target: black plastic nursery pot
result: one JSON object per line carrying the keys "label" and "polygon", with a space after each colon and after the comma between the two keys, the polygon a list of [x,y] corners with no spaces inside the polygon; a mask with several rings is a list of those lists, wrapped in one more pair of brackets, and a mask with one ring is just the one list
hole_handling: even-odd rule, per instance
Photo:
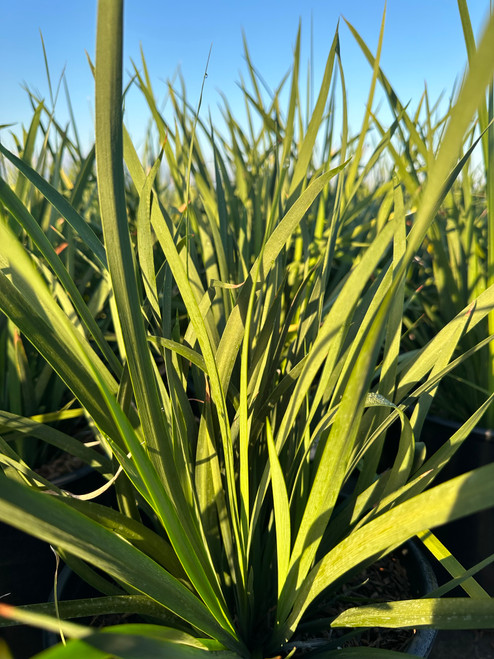
{"label": "black plastic nursery pot", "polygon": [[[5,524],[0,523],[0,596],[3,602],[14,605],[45,602],[52,586],[56,563],[54,554],[48,544]],[[26,626],[0,627],[0,638],[4,639],[11,651],[14,659],[27,659],[40,649],[42,641],[42,635],[39,630]]]}
{"label": "black plastic nursery pot", "polygon": [[[48,543],[43,542],[0,521],[0,597],[2,602],[14,605],[42,603],[46,602],[53,587],[56,565],[55,555]],[[0,638],[5,641],[15,659],[28,659],[43,648],[43,636],[40,630],[23,625],[13,627],[0,627]],[[77,494],[90,491],[101,484],[101,476],[91,468],[85,466],[54,480],[57,485]]]}
{"label": "black plastic nursery pot", "polygon": [[[426,551],[418,540],[411,540],[371,566],[345,584],[343,596],[348,605],[353,606],[354,602],[381,601],[416,599],[426,596],[438,587],[437,578]],[[429,657],[437,636],[437,630],[428,628],[414,629],[399,629],[374,628],[365,630],[350,642],[356,652],[361,647],[400,652],[404,656]],[[330,637],[334,646],[340,636],[351,630],[334,629]],[[324,652],[324,644],[319,649]]]}
{"label": "black plastic nursery pot", "polygon": [[[69,566],[62,564],[62,568],[59,573],[57,584],[57,593],[58,601],[73,600],[77,600],[95,597],[100,597],[102,594],[83,580]],[[96,628],[110,625],[142,622],[141,618],[134,614],[108,614],[110,615],[95,616],[84,618],[75,618],[74,622]],[[49,631],[43,631],[42,636],[43,649],[47,649],[59,643],[61,639],[59,634]],[[48,599],[49,603],[54,601],[54,589],[52,588]]]}
{"label": "black plastic nursery pot", "polygon": [[[410,541],[399,550],[399,561],[406,570],[410,588],[410,598],[419,598],[437,588],[437,580],[433,569],[423,550],[417,541]],[[84,582],[66,565],[61,571],[58,581],[58,601],[91,597],[99,595],[93,588]],[[407,654],[426,659],[429,655],[436,639],[437,631],[433,629],[421,629],[415,631],[406,650]],[[85,624],[99,626],[103,624],[119,624],[125,622],[138,622],[137,616],[126,616],[123,620],[115,616],[107,617],[103,620],[92,619],[77,620]],[[60,636],[51,632],[43,632],[43,647],[46,649],[55,645],[60,641]],[[52,591],[50,601],[54,600],[54,592]],[[300,656],[296,651],[294,658]]]}
{"label": "black plastic nursery pot", "polygon": [[[406,544],[402,550],[402,559],[407,570],[412,591],[412,596],[418,598],[427,594],[437,588],[438,584],[435,572],[431,564],[427,558],[423,550],[417,541],[411,541]],[[417,630],[415,633],[410,644],[407,649],[407,654],[427,658],[431,652],[437,636],[437,630],[428,628]]]}
{"label": "black plastic nursery pot", "polygon": [[[494,508],[489,508],[476,514],[446,524],[435,530],[437,536],[467,569],[494,553]],[[437,483],[445,481],[466,472],[485,465],[494,462],[494,430],[476,427],[441,473]],[[421,440],[425,442],[430,455],[444,444],[460,426],[459,423],[436,416],[428,416],[422,430]],[[490,594],[494,596],[494,563],[477,573],[475,578]]]}

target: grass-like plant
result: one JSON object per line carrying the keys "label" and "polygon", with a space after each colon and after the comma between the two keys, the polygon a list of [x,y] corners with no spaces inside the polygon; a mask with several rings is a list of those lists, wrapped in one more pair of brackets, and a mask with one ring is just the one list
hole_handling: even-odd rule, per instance
{"label": "grass-like plant", "polygon": [[[435,221],[430,228],[410,274],[410,285],[419,290],[406,322],[413,340],[407,344],[414,348],[424,345],[438,330],[494,282],[494,246],[493,120],[493,86],[491,81],[476,110],[477,120],[465,134],[461,156],[465,161],[460,178],[456,179],[444,199]],[[426,89],[413,117],[403,105],[381,69],[379,79],[387,97],[392,113],[399,125],[389,152],[409,197],[413,217],[416,199],[420,198],[422,185],[442,144],[442,139],[452,107],[452,100],[445,113],[439,114],[439,104],[431,104]],[[494,388],[494,344],[490,343],[449,374],[439,388],[434,407],[436,412],[449,419],[460,421],[473,412]],[[461,351],[474,348],[487,334],[493,335],[494,314],[489,314],[481,326],[467,329],[459,344]],[[469,62],[477,50],[466,0],[457,0]],[[372,67],[376,66],[376,60],[355,30],[349,26]],[[494,408],[490,407],[480,422],[488,428],[494,427]],[[476,145],[482,162],[474,172],[470,156]],[[376,119],[376,125],[383,135],[385,131]]]}
{"label": "grass-like plant", "polygon": [[[51,108],[32,91],[26,88],[33,111],[31,122],[21,136],[11,133],[18,159],[30,167],[32,176],[59,191],[70,204],[72,209],[85,217],[86,223],[101,235],[97,205],[97,190],[93,173],[94,165],[94,147],[86,156],[82,154],[74,121],[74,139],[70,139],[67,127],[63,128],[57,120],[55,110],[63,79],[62,76],[55,88],[47,65],[47,80],[50,93]],[[2,314],[0,318],[0,348],[2,377],[0,381],[0,407],[3,411],[26,417],[33,417],[34,422],[48,423],[63,427],[63,422],[68,420],[74,426],[73,418],[83,417],[84,409],[73,406],[74,397],[65,384],[31,344],[27,342],[9,318]],[[43,194],[43,184],[38,188],[32,185],[7,158],[0,157],[1,185],[4,192],[4,210],[9,209],[11,204],[30,213],[45,236],[40,238],[46,244],[51,244],[68,274],[73,279],[91,314],[96,318],[101,329],[105,331],[105,307],[108,303],[109,289],[101,275],[91,242],[75,234],[71,226]],[[6,438],[15,448],[20,457],[33,468],[45,465],[59,455],[64,442],[54,442],[59,447],[54,450],[44,441],[39,441],[33,436],[28,437],[18,429],[10,429]],[[38,267],[44,274],[55,298],[59,296],[58,283],[40,259]],[[11,226],[28,247],[31,239],[17,226]],[[72,105],[65,85],[69,110],[73,119]],[[43,52],[47,63],[43,41]]]}
{"label": "grass-like plant", "polygon": [[[99,430],[101,452],[82,446],[85,459],[101,472],[115,492],[118,510],[64,492],[32,471],[7,440],[0,438],[0,519],[49,542],[63,559],[102,593],[101,597],[56,606],[40,605],[16,609],[0,604],[0,614],[62,632],[69,642],[44,653],[43,657],[191,657],[211,652],[223,657],[264,657],[305,646],[299,632],[309,620],[323,630],[369,626],[459,628],[494,627],[494,606],[489,596],[464,569],[435,539],[430,528],[489,506],[494,495],[494,464],[428,488],[491,402],[491,396],[435,455],[425,456],[414,430],[442,378],[452,367],[450,359],[464,331],[481,323],[494,305],[494,287],[489,287],[408,361],[400,362],[400,337],[405,305],[405,277],[440,205],[463,166],[457,155],[493,70],[494,20],[490,21],[461,90],[417,205],[413,226],[408,233],[402,181],[397,178],[379,191],[380,209],[364,229],[358,223],[358,205],[366,196],[360,163],[379,67],[380,38],[363,130],[349,153],[346,117],[337,164],[330,154],[317,166],[312,155],[328,102],[334,66],[343,74],[336,35],[316,104],[306,127],[298,121],[298,41],[286,119],[278,122],[278,98],[266,112],[259,97],[253,104],[264,119],[272,166],[256,160],[253,138],[250,162],[233,122],[231,152],[238,176],[234,184],[214,134],[215,179],[213,183],[194,146],[195,118],[182,111],[186,150],[168,136],[163,150],[183,200],[175,215],[153,187],[162,157],[146,172],[122,123],[122,1],[99,0],[95,72],[97,179],[103,242],[67,198],[27,164],[2,147],[3,153],[61,215],[89,250],[111,297],[112,337],[105,335],[58,254],[17,193],[3,181],[0,190],[4,211],[0,227],[0,309],[58,373]],[[321,598],[336,598],[339,586],[361,569],[418,534],[455,578],[425,599],[352,607],[333,619],[321,615]],[[146,622],[109,627],[100,631],[63,620],[97,613],[126,611],[140,614]],[[2,433],[22,429],[52,441],[62,439],[46,427],[5,411],[1,416]],[[140,199],[135,216],[129,223],[124,164]],[[355,649],[337,649],[344,639],[328,639],[324,656],[355,656]],[[161,121],[146,74],[138,80],[160,129]],[[383,451],[385,431],[396,420],[401,426],[400,437]],[[469,597],[441,599],[440,595],[459,582]],[[342,234],[348,236],[352,259],[338,258]],[[390,652],[360,648],[357,656],[395,656]],[[390,141],[391,129],[376,151],[376,159]],[[366,241],[351,241],[362,230]]]}

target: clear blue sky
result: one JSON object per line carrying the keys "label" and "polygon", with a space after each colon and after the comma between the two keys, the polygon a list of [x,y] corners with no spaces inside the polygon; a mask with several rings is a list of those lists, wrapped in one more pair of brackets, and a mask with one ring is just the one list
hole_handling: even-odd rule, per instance
{"label": "clear blue sky", "polygon": [[[190,101],[197,102],[209,48],[213,44],[201,115],[207,116],[208,106],[216,118],[220,90],[225,93],[235,109],[241,98],[236,83],[247,71],[243,56],[242,28],[246,34],[252,60],[269,85],[276,86],[290,67],[299,18],[302,22],[302,71],[304,80],[310,49],[312,19],[315,82],[320,80],[339,17],[343,15],[351,22],[375,53],[384,3],[380,0],[253,0],[246,2],[227,0],[208,2],[201,0],[127,0],[125,7],[125,69],[131,71],[130,59],[139,62],[139,47],[142,43],[157,97],[164,98],[164,80],[171,78],[179,65],[184,76]],[[42,97],[49,98],[40,35],[41,30],[45,43],[52,80],[55,84],[64,67],[82,141],[88,144],[92,133],[93,83],[85,55],[86,49],[94,61],[96,13],[96,0],[0,0],[2,27],[0,38],[0,124],[14,123],[27,125],[32,113],[22,83],[38,91]],[[449,96],[456,77],[464,71],[466,56],[456,0],[388,0],[381,66],[404,103],[412,100],[412,108],[417,104],[426,80],[432,101],[443,91]],[[345,24],[340,21],[341,52],[349,94],[351,126],[358,128],[370,82],[371,72]],[[143,106],[135,98],[129,99],[127,123],[134,138],[139,142],[143,127]],[[488,13],[489,0],[470,0],[469,7],[474,30],[478,35]],[[57,115],[62,119],[68,117],[63,92],[57,104]]]}

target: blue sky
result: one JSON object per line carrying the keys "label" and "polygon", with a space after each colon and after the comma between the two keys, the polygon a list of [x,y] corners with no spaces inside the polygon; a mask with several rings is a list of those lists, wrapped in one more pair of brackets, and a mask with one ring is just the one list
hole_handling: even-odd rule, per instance
{"label": "blue sky", "polygon": [[[206,116],[210,107],[213,117],[218,117],[219,89],[227,96],[234,110],[239,106],[241,98],[236,82],[248,72],[243,58],[242,28],[246,35],[252,60],[270,86],[275,87],[290,67],[298,24],[302,20],[302,82],[305,78],[313,28],[314,77],[317,84],[320,79],[339,18],[343,14],[354,26],[375,53],[384,4],[381,0],[253,0],[249,2],[182,0],[126,0],[124,69],[131,72],[130,58],[139,63],[141,42],[158,99],[165,96],[165,80],[172,78],[178,66],[184,76],[190,101],[196,104],[210,46],[212,50],[201,115]],[[82,142],[89,145],[92,133],[93,83],[84,50],[94,59],[96,15],[96,0],[1,0],[2,28],[0,39],[0,124],[18,123],[14,130],[19,133],[19,125],[28,123],[32,113],[22,83],[38,91],[42,97],[49,99],[40,35],[42,30],[53,84],[57,81],[64,68]],[[426,81],[432,101],[443,91],[449,96],[456,77],[464,71],[466,55],[456,0],[388,0],[381,66],[403,102],[416,106]],[[371,71],[345,24],[340,20],[341,52],[349,95],[351,127],[358,129],[370,83]],[[127,125],[138,143],[143,133],[145,121],[144,107],[134,95],[128,102]],[[470,0],[469,7],[474,30],[477,35],[488,14],[489,0]],[[63,92],[57,104],[57,116],[62,120],[68,118]]]}

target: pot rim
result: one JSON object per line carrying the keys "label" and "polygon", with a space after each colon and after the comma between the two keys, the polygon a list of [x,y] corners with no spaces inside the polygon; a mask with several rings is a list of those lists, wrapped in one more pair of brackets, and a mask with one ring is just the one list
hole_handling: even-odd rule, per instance
{"label": "pot rim", "polygon": [[[462,426],[462,423],[436,415],[428,415],[426,418],[426,423],[431,422],[438,425],[452,429],[456,431]],[[494,441],[494,429],[486,428],[479,426],[475,426],[469,434],[476,438],[486,441]]]}
{"label": "pot rim", "polygon": [[[419,595],[425,595],[438,587],[436,575],[418,538],[412,538],[401,546],[410,552],[404,559],[409,564],[406,568],[408,572],[413,571],[419,576],[418,583]],[[404,655],[410,654],[425,659],[429,656],[437,636],[437,630],[432,628],[419,628],[412,639]],[[60,571],[58,579],[58,594],[60,599],[63,591],[74,572],[69,566],[63,565]],[[44,631],[43,638],[45,648],[52,646],[58,642],[58,635],[53,632]],[[49,601],[53,601],[54,593],[52,589]]]}

